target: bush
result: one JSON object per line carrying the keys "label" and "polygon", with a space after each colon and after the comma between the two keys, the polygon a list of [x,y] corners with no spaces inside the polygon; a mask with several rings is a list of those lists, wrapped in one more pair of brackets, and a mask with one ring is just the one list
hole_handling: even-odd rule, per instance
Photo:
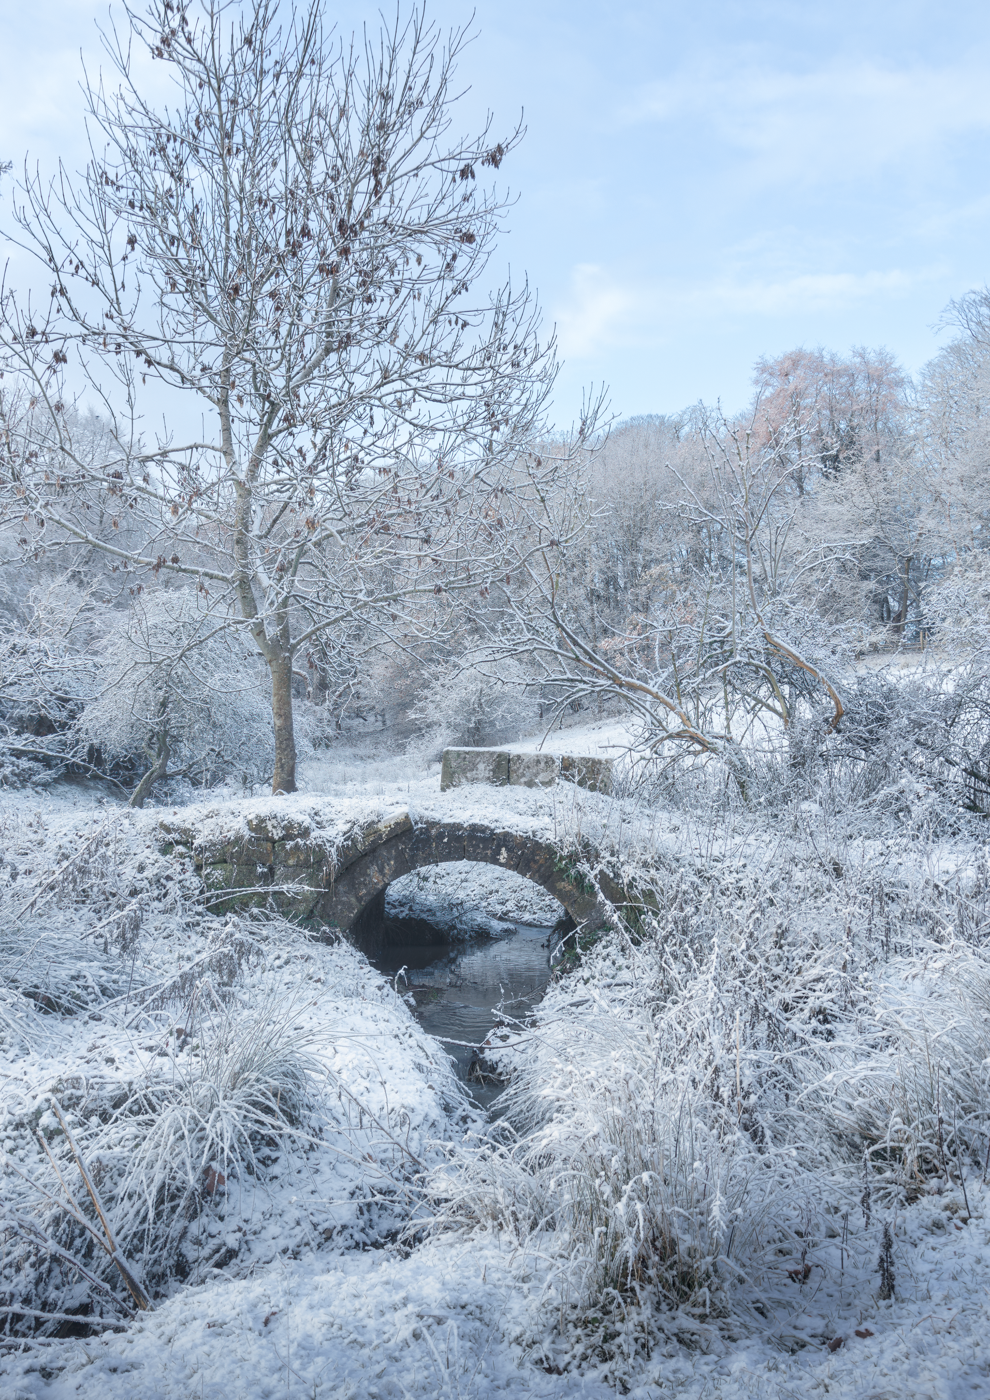
{"label": "bush", "polygon": [[423,738],[421,742],[435,758],[448,746],[482,747],[507,742],[534,725],[538,716],[537,703],[527,690],[530,679],[519,665],[510,661],[500,660],[496,673],[482,660],[465,663],[454,661],[440,667],[434,679],[421,691],[413,717],[423,722]]}
{"label": "bush", "polygon": [[274,754],[269,697],[270,682],[257,658],[245,654],[229,618],[200,606],[192,589],[162,590],[139,597],[131,612],[114,616],[101,653],[96,691],[75,724],[79,747],[97,746],[108,760],[131,765],[138,772],[157,773],[157,781],[180,773],[198,785],[208,785],[231,773],[251,783],[270,773]]}
{"label": "bush", "polygon": [[[307,1113],[314,1109],[316,1063],[301,1050],[290,1026],[296,1009],[273,998],[268,1005],[249,1010],[219,1003],[204,1008],[195,1027],[177,1027],[166,1040],[163,1056],[121,1092],[117,1085],[107,1098],[89,1096],[85,1106],[88,1123],[79,1135],[103,1196],[119,1247],[130,1258],[143,1258],[149,1285],[158,1290],[173,1276],[201,1275],[214,1264],[196,1226],[203,1211],[222,1211],[229,1197],[264,1183],[274,1161],[309,1140]],[[68,1176],[71,1170],[67,1145],[58,1139],[56,1119],[46,1114],[39,1126],[55,1138],[54,1150]],[[51,1218],[47,1225],[56,1238],[66,1230]],[[65,1245],[78,1249],[79,1239],[70,1238]]]}

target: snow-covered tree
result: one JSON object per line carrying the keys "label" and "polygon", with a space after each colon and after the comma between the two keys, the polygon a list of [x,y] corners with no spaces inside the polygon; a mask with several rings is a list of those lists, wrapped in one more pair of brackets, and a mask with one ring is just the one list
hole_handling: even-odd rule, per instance
{"label": "snow-covered tree", "polygon": [[27,588],[19,597],[9,573],[1,580],[9,586],[2,593],[3,613],[0,623],[0,771],[5,782],[44,776],[68,761],[81,759],[74,742],[74,726],[84,706],[93,698],[99,682],[95,655],[103,624],[103,611],[94,595],[95,590],[63,576],[45,579],[27,577]]}
{"label": "snow-covered tree", "polygon": [[834,645],[814,597],[829,576],[835,550],[824,549],[801,529],[801,502],[793,491],[794,464],[763,449],[751,431],[711,414],[698,419],[695,456],[682,461],[688,472],[669,464],[659,479],[671,494],[657,512],[661,528],[652,565],[630,596],[628,611],[607,621],[595,639],[564,550],[545,549],[528,570],[532,590],[524,604],[508,603],[517,632],[505,649],[529,653],[561,705],[595,697],[630,714],[639,728],[642,748],[655,755],[681,751],[726,755],[735,766],[742,745],[768,728],[787,731],[802,696],[822,708],[824,720],[834,730],[844,711],[839,692],[830,675]]}
{"label": "snow-covered tree", "polygon": [[910,381],[888,350],[856,347],[846,357],[819,348],[813,351],[800,348],[772,359],[759,359],[753,379],[757,395],[755,426],[765,445],[788,458],[794,466],[794,488],[801,494],[814,488],[816,479],[832,479],[869,457],[879,463],[892,456],[903,456],[903,440],[909,432]]}
{"label": "snow-covered tree", "polygon": [[[272,0],[252,0],[237,10],[216,0],[189,5],[153,0],[144,16],[126,8],[128,31],[107,44],[121,86],[84,85],[94,136],[92,160],[78,181],[62,170],[49,186],[32,174],[22,183],[16,235],[52,277],[52,298],[44,311],[6,292],[0,322],[3,370],[31,396],[21,438],[5,441],[1,492],[26,554],[80,540],[132,573],[170,574],[195,581],[252,642],[269,672],[275,749],[274,790],[295,789],[292,675],[296,659],[317,636],[354,623],[401,630],[409,598],[476,591],[504,572],[506,539],[516,513],[568,468],[569,454],[531,455],[555,374],[554,349],[538,342],[536,305],[526,285],[489,290],[489,262],[506,204],[482,179],[500,168],[521,134],[453,138],[454,70],[465,32],[443,41],[418,12],[378,34],[341,44],[325,26],[323,0],[287,13]],[[101,403],[107,439],[96,460],[79,452],[66,413],[74,390]],[[174,78],[174,104],[155,107],[145,94],[133,53],[142,47]],[[151,442],[143,425],[163,418],[167,427]],[[98,510],[108,517],[109,535],[89,524]]]}
{"label": "snow-covered tree", "polygon": [[436,757],[448,745],[482,747],[515,738],[535,724],[538,714],[533,678],[517,661],[489,657],[482,651],[472,657],[452,660],[439,668],[421,692],[413,716],[422,722],[426,745]]}

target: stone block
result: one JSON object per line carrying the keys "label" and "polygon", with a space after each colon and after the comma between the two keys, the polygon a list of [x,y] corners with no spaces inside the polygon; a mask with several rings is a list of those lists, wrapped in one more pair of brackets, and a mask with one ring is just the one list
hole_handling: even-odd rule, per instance
{"label": "stone block", "polygon": [[276,842],[274,846],[274,864],[279,867],[311,868],[314,864],[323,865],[322,852],[302,843]]}
{"label": "stone block", "polygon": [[272,864],[274,857],[274,848],[273,843],[252,835],[234,838],[229,844],[229,853],[220,858],[237,865],[267,867]]}
{"label": "stone block", "polygon": [[160,820],[159,829],[162,834],[162,844],[161,848],[164,854],[171,854],[177,848],[192,848],[195,841],[195,834],[192,827],[184,823],[167,820]]}
{"label": "stone block", "polygon": [[254,835],[273,842],[304,841],[311,837],[311,826],[306,820],[289,817],[277,812],[259,816],[252,816],[247,819],[248,830]]}
{"label": "stone block", "polygon": [[193,857],[196,867],[204,867],[236,864],[235,843],[229,839],[214,838],[207,840],[197,840],[193,847]]}
{"label": "stone block", "polygon": [[609,759],[580,756],[563,756],[560,761],[562,776],[582,787],[606,794],[612,791],[613,762]]}
{"label": "stone block", "polygon": [[448,748],[443,753],[441,777],[441,791],[471,783],[486,783],[492,785],[506,785],[509,780],[509,756],[506,752],[495,749],[469,748]]}
{"label": "stone block", "polygon": [[235,866],[228,863],[207,864],[202,871],[204,885],[208,891],[229,889],[239,887],[241,883]]}
{"label": "stone block", "polygon": [[540,752],[536,753],[514,753],[509,756],[509,784],[531,787],[552,785],[556,781],[560,771],[561,759],[557,755]]}
{"label": "stone block", "polygon": [[273,901],[281,914],[291,920],[305,920],[310,918],[323,894],[322,889],[306,886],[300,886],[298,892],[287,890],[281,890],[274,896]]}
{"label": "stone block", "polygon": [[264,887],[271,881],[267,868],[251,864],[238,864],[227,862],[218,862],[204,866],[202,874],[205,887],[212,890],[234,889],[251,892]]}
{"label": "stone block", "polygon": [[254,865],[238,865],[226,862],[205,865],[202,872],[207,905],[212,912],[220,914],[236,909],[264,905],[269,897],[267,887],[269,879],[267,870]]}

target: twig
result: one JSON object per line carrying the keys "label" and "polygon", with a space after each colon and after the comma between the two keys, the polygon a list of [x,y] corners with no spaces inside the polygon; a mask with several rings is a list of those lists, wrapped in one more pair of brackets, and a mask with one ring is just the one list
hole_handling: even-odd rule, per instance
{"label": "twig", "polygon": [[0,1306],[0,1315],[15,1315],[28,1316],[43,1320],[63,1321],[72,1322],[94,1327],[98,1326],[109,1327],[119,1330],[125,1330],[125,1324],[98,1316],[91,1317],[81,1314],[70,1314],[58,1312],[49,1312],[37,1310],[21,1305]]}
{"label": "twig", "polygon": [[338,1090],[349,1098],[359,1109],[392,1143],[420,1169],[425,1170],[425,1164],[405,1145],[398,1140],[380,1121],[372,1111],[345,1086],[338,1082],[337,1086]]}
{"label": "twig", "polygon": [[15,1215],[8,1218],[11,1227],[20,1235],[76,1270],[91,1286],[104,1295],[128,1317],[133,1317],[133,1311],[123,1300],[118,1298],[107,1285],[76,1259],[66,1250],[48,1237],[38,1226]]}
{"label": "twig", "polygon": [[117,1268],[126,1286],[138,1308],[144,1311],[152,1311],[152,1303],[145,1291],[118,1250],[111,1228],[93,1181],[57,1102],[53,1097],[52,1107],[65,1136],[105,1233],[106,1241],[100,1241]]}
{"label": "twig", "polygon": [[62,875],[81,859],[85,852],[102,836],[106,835],[105,828],[101,825],[77,852],[62,864],[22,908],[13,915],[12,922],[17,923],[27,912],[36,912],[39,900],[53,889]]}

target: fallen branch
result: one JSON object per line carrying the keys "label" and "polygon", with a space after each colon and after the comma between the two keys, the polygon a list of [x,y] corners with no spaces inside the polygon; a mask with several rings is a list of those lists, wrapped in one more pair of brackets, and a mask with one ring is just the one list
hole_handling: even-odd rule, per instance
{"label": "fallen branch", "polygon": [[64,1321],[87,1325],[87,1326],[112,1328],[116,1330],[125,1330],[125,1324],[98,1316],[41,1311],[21,1305],[0,1306],[0,1316],[18,1315],[48,1321]]}

